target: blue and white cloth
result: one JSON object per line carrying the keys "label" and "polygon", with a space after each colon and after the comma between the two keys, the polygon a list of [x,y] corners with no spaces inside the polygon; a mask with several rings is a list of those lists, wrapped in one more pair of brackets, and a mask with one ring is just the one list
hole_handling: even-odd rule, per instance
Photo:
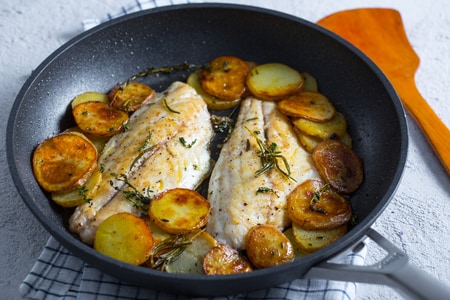
{"label": "blue and white cloth", "polygon": [[[176,295],[160,292],[129,284],[104,273],[87,264],[82,260],[73,255],[51,236],[37,261],[20,286],[20,294],[26,299],[53,300],[66,300],[112,299],[123,300],[128,299],[183,300],[203,300],[207,299],[220,300],[242,300],[246,299],[253,300],[288,300],[337,299],[348,300],[355,299],[356,293],[356,284],[352,282],[331,281],[314,279],[298,279],[272,288],[233,296],[209,298],[191,298],[181,295]],[[103,19],[89,19],[82,22],[83,28],[87,30],[101,23],[120,16],[146,9],[163,6],[190,3],[196,0],[136,0],[118,12],[108,15]],[[348,252],[339,263],[363,265],[367,249],[365,247],[357,253]]]}

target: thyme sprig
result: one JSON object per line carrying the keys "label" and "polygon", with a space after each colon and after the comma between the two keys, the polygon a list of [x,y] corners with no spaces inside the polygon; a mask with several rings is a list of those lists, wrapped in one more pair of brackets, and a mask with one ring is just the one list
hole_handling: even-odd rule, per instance
{"label": "thyme sprig", "polygon": [[[280,150],[278,148],[277,144],[273,142],[267,145],[258,137],[259,132],[257,131],[255,132],[244,126],[247,131],[255,138],[259,148],[257,152],[261,160],[262,168],[256,171],[257,176],[261,175],[273,168],[276,168],[281,174],[287,178],[296,182],[294,178],[290,176],[291,173],[289,164],[286,158],[282,155]],[[280,159],[283,164],[284,170],[279,162]]]}
{"label": "thyme sprig", "polygon": [[89,198],[87,195],[89,191],[86,186],[83,186],[79,188],[78,191],[79,196],[81,196],[86,203],[90,203],[92,200],[92,198]]}
{"label": "thyme sprig", "polygon": [[132,203],[134,207],[146,213],[148,212],[149,206],[153,198],[151,196],[152,191],[149,187],[144,190],[145,195],[139,191],[134,185],[130,183],[126,175],[122,174],[118,175],[113,173],[112,175],[119,181],[123,181],[127,185],[129,189],[127,190],[121,189],[114,185],[114,181],[110,180],[110,184],[116,191],[120,191],[128,201]]}
{"label": "thyme sprig", "polygon": [[150,257],[147,263],[151,268],[159,270],[166,271],[169,264],[177,260],[180,256],[192,242],[203,230],[202,230],[191,236],[185,233],[173,235],[167,238],[158,244],[152,249]]}
{"label": "thyme sprig", "polygon": [[192,71],[203,68],[205,66],[200,65],[196,65],[186,62],[182,63],[171,66],[165,66],[158,68],[153,67],[147,68],[147,70],[134,75],[128,79],[128,81],[137,79],[139,77],[145,77],[153,75],[155,76],[159,76],[159,74],[169,74],[174,72],[187,71]]}
{"label": "thyme sprig", "polygon": [[322,195],[322,193],[323,193],[331,188],[329,183],[325,183],[320,189],[315,191],[313,197],[311,198],[310,205],[310,210],[323,214],[324,214],[328,213],[323,209],[315,205],[319,202]]}
{"label": "thyme sprig", "polygon": [[162,101],[163,101],[163,103],[167,110],[173,113],[180,114],[180,112],[173,109],[169,106],[167,102],[167,98],[165,96]]}

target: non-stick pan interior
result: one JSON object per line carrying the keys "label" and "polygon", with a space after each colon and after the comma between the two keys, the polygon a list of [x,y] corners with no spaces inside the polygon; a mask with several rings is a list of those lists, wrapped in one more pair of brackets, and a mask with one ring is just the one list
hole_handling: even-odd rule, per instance
{"label": "non-stick pan interior", "polygon": [[[207,295],[217,295],[263,288],[301,276],[313,264],[341,250],[360,237],[387,205],[399,181],[406,158],[407,134],[403,110],[395,92],[380,71],[362,54],[332,34],[310,23],[291,16],[256,8],[228,5],[189,5],[161,8],[126,16],[99,26],[72,40],[55,52],[34,71],[16,99],[8,125],[7,142],[8,158],[13,178],[22,197],[34,214],[53,235],[67,247],[90,263],[109,273],[131,282],[174,292]],[[340,241],[323,250],[285,266],[221,279],[169,274],[121,264],[100,255],[80,242],[67,231],[67,218],[70,212],[53,205],[34,179],[30,161],[33,150],[39,142],[73,125],[69,109],[70,100],[78,94],[87,91],[107,91],[115,84],[151,67],[171,66],[185,62],[202,65],[218,55],[234,55],[257,63],[274,62],[285,63],[300,71],[307,71],[317,78],[321,92],[328,96],[338,110],[346,115],[354,149],[364,161],[365,177],[363,185],[350,199],[359,223]],[[142,82],[148,83],[160,92],[173,81],[186,79],[181,72],[168,75],[142,78]]]}

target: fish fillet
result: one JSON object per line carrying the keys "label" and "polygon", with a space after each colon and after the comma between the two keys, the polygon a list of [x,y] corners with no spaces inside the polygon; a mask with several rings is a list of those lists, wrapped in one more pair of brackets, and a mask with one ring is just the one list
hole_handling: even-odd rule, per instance
{"label": "fish fillet", "polygon": [[[226,243],[237,249],[245,249],[245,237],[250,228],[259,224],[270,224],[282,230],[290,224],[287,214],[287,196],[297,185],[310,178],[319,178],[311,157],[300,145],[288,118],[278,111],[274,102],[261,101],[254,98],[248,98],[241,103],[240,112],[233,131],[228,141],[223,147],[211,175],[208,191],[208,199],[211,204],[211,214],[206,230],[211,234],[221,243]],[[255,174],[262,167],[261,160],[257,152],[260,149],[255,138],[249,130],[257,135],[259,139],[267,144],[275,143],[283,156],[287,159],[293,180],[289,179],[276,169],[272,169],[261,175]],[[257,192],[259,188],[264,188],[267,192]],[[279,159],[279,164],[283,169],[283,163]]]}
{"label": "fish fillet", "polygon": [[118,180],[118,175],[124,175],[137,190],[144,194],[150,189],[152,197],[168,189],[179,187],[195,189],[210,172],[210,159],[209,146],[213,133],[209,112],[202,98],[189,86],[180,82],[175,82],[164,92],[158,95],[155,103],[144,107],[135,112],[130,119],[128,130],[112,137],[106,145],[99,159],[99,164],[103,166],[102,180],[91,201],[76,208],[69,221],[70,230],[79,235],[81,240],[88,244],[92,244],[94,239],[96,230],[100,223],[108,217],[119,212],[129,212],[140,216],[139,211],[124,195],[120,190],[126,190],[130,188],[123,180]]}

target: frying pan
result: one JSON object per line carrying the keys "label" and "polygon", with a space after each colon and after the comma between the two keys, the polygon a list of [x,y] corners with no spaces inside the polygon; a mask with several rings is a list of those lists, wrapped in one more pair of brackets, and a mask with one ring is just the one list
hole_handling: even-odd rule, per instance
{"label": "frying pan", "polygon": [[[320,278],[381,283],[399,287],[411,295],[418,295],[417,282],[409,283],[411,271],[428,285],[424,290],[439,290],[443,296],[445,289],[406,262],[404,254],[370,228],[392,198],[400,179],[406,159],[408,137],[404,111],[396,94],[389,82],[376,66],[358,50],[329,31],[296,17],[259,8],[221,4],[189,4],[142,11],[107,22],[76,37],[51,54],[32,74],[21,90],[13,106],[7,129],[7,155],[13,179],[22,198],[34,215],[55,238],[73,253],[98,269],[128,282],[171,293],[201,296],[215,296],[241,293],[273,286],[299,278]],[[172,274],[125,264],[99,254],[68,231],[68,221],[71,211],[54,205],[47,195],[38,185],[34,178],[31,165],[31,156],[34,149],[41,141],[73,125],[69,107],[70,99],[85,91],[108,91],[112,86],[149,67],[173,66],[186,61],[195,64],[202,64],[220,55],[234,55],[249,61],[285,63],[298,70],[309,72],[317,78],[321,90],[348,119],[349,132],[354,141],[354,149],[364,161],[365,179],[359,190],[352,195],[350,201],[359,221],[344,237],[326,248],[287,264],[244,274],[221,276],[211,276]],[[357,246],[367,235],[388,250],[388,259],[372,269],[328,264],[328,259],[351,247]],[[184,73],[172,73],[164,76],[142,78],[144,82],[162,92],[173,80],[185,80]],[[409,272],[396,272],[400,268]]]}

